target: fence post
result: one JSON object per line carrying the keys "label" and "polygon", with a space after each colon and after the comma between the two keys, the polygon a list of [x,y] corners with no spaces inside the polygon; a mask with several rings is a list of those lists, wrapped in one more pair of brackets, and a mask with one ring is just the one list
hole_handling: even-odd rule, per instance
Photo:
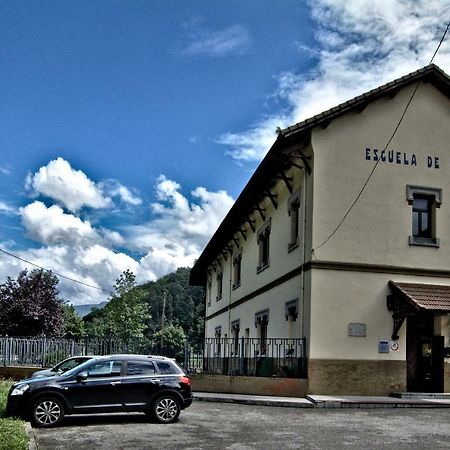
{"label": "fence post", "polygon": [[41,338],[42,344],[42,367],[45,367],[46,357],[46,350],[47,352],[46,343],[46,337],[42,337],[44,338]]}
{"label": "fence post", "polygon": [[245,339],[242,335],[241,340],[241,344],[240,359],[240,363],[239,370],[240,374],[244,374],[245,366],[245,360],[244,362],[245,354]]}
{"label": "fence post", "polygon": [[5,366],[8,364],[10,357],[10,339],[12,338],[6,337],[5,344],[5,351],[4,364]]}
{"label": "fence post", "polygon": [[187,339],[185,340],[184,349],[184,367],[187,373],[189,370],[189,343]]}

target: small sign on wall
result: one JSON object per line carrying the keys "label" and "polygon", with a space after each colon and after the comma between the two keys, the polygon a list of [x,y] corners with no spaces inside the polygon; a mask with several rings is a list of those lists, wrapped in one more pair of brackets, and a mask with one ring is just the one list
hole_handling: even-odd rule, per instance
{"label": "small sign on wall", "polygon": [[367,333],[367,327],[365,323],[349,323],[348,326],[348,336],[361,337],[366,337]]}
{"label": "small sign on wall", "polygon": [[389,353],[390,349],[389,341],[387,340],[380,340],[378,344],[378,352],[381,353]]}

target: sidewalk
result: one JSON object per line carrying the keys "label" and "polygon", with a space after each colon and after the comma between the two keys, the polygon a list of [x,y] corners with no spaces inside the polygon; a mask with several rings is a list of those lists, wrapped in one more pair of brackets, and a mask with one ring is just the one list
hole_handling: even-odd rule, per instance
{"label": "sidewalk", "polygon": [[341,396],[309,395],[305,398],[285,397],[265,396],[234,394],[195,392],[194,399],[200,401],[247,404],[284,407],[301,408],[450,408],[450,397],[445,398],[434,398],[430,396],[407,398],[400,398],[377,396]]}

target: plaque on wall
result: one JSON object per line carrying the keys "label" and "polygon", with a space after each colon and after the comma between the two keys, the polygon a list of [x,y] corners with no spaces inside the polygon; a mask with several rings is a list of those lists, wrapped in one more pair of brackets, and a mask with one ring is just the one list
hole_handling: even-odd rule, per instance
{"label": "plaque on wall", "polygon": [[367,327],[365,323],[349,323],[348,326],[348,336],[362,337],[366,337],[367,333]]}
{"label": "plaque on wall", "polygon": [[387,340],[380,340],[378,344],[378,352],[381,353],[389,353],[389,341]]}

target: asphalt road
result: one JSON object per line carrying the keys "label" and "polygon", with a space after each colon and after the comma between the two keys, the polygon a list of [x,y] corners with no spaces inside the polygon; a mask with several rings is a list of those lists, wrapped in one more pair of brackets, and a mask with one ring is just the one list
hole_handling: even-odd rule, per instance
{"label": "asphalt road", "polygon": [[144,415],[135,414],[80,417],[67,417],[60,427],[52,429],[33,429],[38,450],[143,449],[278,449],[292,448],[313,449],[409,449],[429,449],[450,448],[450,409],[303,409],[202,402],[194,402],[190,408],[182,412],[177,423],[170,425],[151,424]]}

